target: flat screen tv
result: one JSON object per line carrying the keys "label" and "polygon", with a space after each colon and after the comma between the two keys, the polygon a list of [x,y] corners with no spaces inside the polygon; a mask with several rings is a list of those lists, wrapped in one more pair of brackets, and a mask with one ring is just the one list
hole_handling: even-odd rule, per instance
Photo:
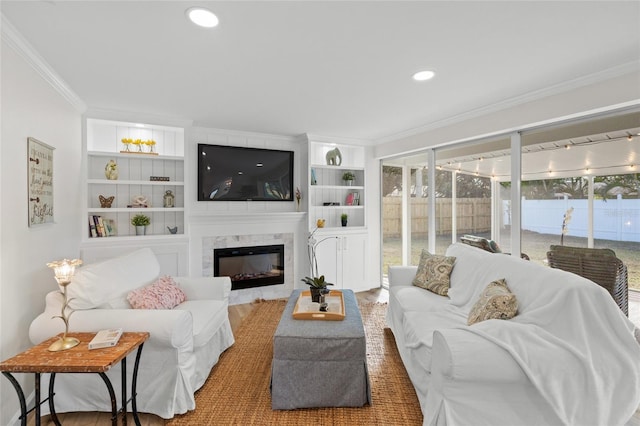
{"label": "flat screen tv", "polygon": [[293,201],[293,162],[294,153],[289,151],[202,144],[198,144],[198,201]]}

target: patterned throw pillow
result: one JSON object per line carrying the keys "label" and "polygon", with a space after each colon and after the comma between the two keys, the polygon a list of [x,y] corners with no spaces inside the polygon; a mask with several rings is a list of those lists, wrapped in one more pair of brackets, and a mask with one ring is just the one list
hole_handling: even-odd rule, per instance
{"label": "patterned throw pillow", "polygon": [[447,296],[450,285],[450,275],[453,269],[454,263],[456,258],[430,254],[429,252],[423,249],[416,274],[412,282],[413,285],[423,288],[443,296]]}
{"label": "patterned throw pillow", "polygon": [[151,285],[132,291],[128,294],[127,299],[134,309],[171,309],[178,305],[186,300],[186,296],[181,288],[175,282],[171,276],[164,276],[159,278]]}
{"label": "patterned throw pillow", "polygon": [[516,297],[508,288],[505,279],[500,279],[490,283],[482,292],[478,300],[471,309],[468,319],[468,326],[489,319],[511,319],[517,314],[518,304]]}

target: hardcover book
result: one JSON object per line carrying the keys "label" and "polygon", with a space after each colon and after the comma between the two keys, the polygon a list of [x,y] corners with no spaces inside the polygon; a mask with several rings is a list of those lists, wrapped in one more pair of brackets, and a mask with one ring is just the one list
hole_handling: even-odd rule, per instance
{"label": "hardcover book", "polygon": [[123,328],[118,328],[116,329],[111,329],[103,330],[99,331],[96,335],[91,341],[88,346],[89,350],[116,346],[118,342],[123,333]]}

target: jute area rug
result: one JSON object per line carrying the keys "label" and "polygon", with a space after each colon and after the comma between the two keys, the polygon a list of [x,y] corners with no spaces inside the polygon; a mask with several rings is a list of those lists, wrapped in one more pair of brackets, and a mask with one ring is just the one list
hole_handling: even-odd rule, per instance
{"label": "jute area rug", "polygon": [[367,358],[372,390],[372,404],[359,408],[325,408],[272,411],[269,386],[272,355],[272,339],[286,303],[282,300],[259,302],[243,321],[235,335],[236,343],[224,353],[203,386],[196,394],[196,409],[167,421],[166,425],[282,425],[286,426],[317,425],[422,425],[422,415],[417,397],[399,356],[391,331],[385,328],[386,304],[360,304],[367,341]]}

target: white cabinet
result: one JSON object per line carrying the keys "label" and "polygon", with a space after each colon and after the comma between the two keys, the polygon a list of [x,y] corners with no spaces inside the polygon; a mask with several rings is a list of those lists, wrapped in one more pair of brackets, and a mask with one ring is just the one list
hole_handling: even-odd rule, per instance
{"label": "white cabinet", "polygon": [[[108,121],[88,118],[86,125],[86,185],[83,241],[101,242],[131,239],[177,238],[185,235],[184,183],[184,129],[180,128]],[[131,218],[137,214],[144,214],[152,220],[144,236],[135,236],[135,227],[131,225]],[[123,138],[146,141],[153,140],[155,145],[143,145],[144,152],[137,152],[137,146],[130,146],[131,152],[126,152],[127,146],[121,142]],[[105,223],[106,235],[94,234],[89,225],[97,220]],[[105,167],[112,160],[117,168],[117,179],[109,180],[105,174]],[[165,196],[172,198],[172,207],[165,207]],[[136,200],[146,200],[147,207],[139,206]],[[110,202],[110,207],[104,205],[105,201]]]}
{"label": "white cabinet", "polygon": [[[310,163],[308,180],[309,208],[309,229],[315,229],[318,219],[325,220],[324,228],[341,228],[341,218],[342,214],[347,214],[347,227],[365,229],[365,190],[364,147],[358,146],[309,141],[309,159]],[[337,149],[340,153],[341,159],[338,165],[328,165],[326,157],[328,152]],[[345,181],[343,177],[345,173],[352,173],[356,178],[351,182]]]}
{"label": "white cabinet", "polygon": [[319,273],[325,275],[325,280],[334,284],[331,288],[340,289],[351,289],[355,291],[364,291],[370,288],[367,278],[366,259],[368,258],[367,251],[367,234],[363,232],[345,232],[341,233],[317,232],[316,239],[320,243],[315,247]]}

